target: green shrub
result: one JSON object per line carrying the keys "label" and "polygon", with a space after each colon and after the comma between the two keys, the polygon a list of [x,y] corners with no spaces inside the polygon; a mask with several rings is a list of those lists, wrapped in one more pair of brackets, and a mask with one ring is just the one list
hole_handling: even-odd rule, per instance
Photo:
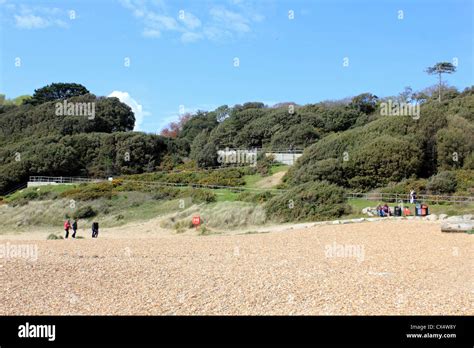
{"label": "green shrub", "polygon": [[274,156],[270,155],[271,156],[266,156],[265,154],[261,154],[257,160],[257,162],[256,171],[262,176],[267,176],[271,173],[271,168],[274,162]]}
{"label": "green shrub", "polygon": [[199,189],[191,189],[190,195],[192,199],[193,203],[198,203],[202,202],[207,203],[215,202],[216,200],[216,196],[214,193],[207,190]]}
{"label": "green shrub", "polygon": [[27,200],[34,200],[38,198],[39,196],[39,194],[35,191],[28,191],[22,195],[23,198]]}
{"label": "green shrub", "polygon": [[409,193],[413,188],[418,194],[426,192],[427,183],[428,183],[427,179],[421,179],[411,178],[409,179],[405,179],[398,183],[394,182],[389,183],[386,187],[379,189],[378,192],[385,193],[392,193],[402,195],[409,195]]}
{"label": "green shrub", "polygon": [[47,240],[54,240],[63,239],[63,237],[62,236],[58,236],[52,233],[47,236]]}
{"label": "green shrub", "polygon": [[346,203],[344,196],[344,189],[328,182],[315,182],[300,185],[281,195],[277,196],[272,199],[265,205],[267,216],[279,221],[285,222],[290,221],[310,221],[337,218],[350,211],[350,207]]}
{"label": "green shrub", "polygon": [[84,219],[96,216],[97,214],[96,212],[91,206],[87,205],[85,206],[83,206],[77,209],[73,215],[73,216],[75,219],[79,219],[84,218]]}
{"label": "green shrub", "polygon": [[221,169],[207,172],[203,175],[202,174],[197,183],[204,185],[229,186],[240,186],[245,185],[245,181],[243,178],[243,173],[240,169],[236,168]]}
{"label": "green shrub", "polygon": [[134,191],[139,190],[140,186],[142,190],[144,190],[154,186],[142,183],[137,182],[129,183],[125,180],[130,180],[156,182],[183,184],[189,184],[196,183],[204,185],[231,186],[240,186],[245,185],[244,175],[248,175],[253,170],[246,167],[238,168],[223,168],[215,170],[210,170],[173,172],[169,173],[163,172],[149,173],[136,175],[132,175],[118,179],[116,185],[118,189],[123,191],[127,190]]}
{"label": "green shrub", "polygon": [[237,196],[237,200],[247,202],[255,203],[255,202],[260,204],[268,201],[274,197],[274,196],[271,192],[267,191],[256,193],[246,191],[241,193]]}
{"label": "green shrub", "polygon": [[181,190],[177,188],[173,187],[169,187],[164,186],[160,187],[156,187],[152,192],[153,192],[152,199],[157,200],[170,199],[175,198],[181,194]]}
{"label": "green shrub", "polygon": [[242,175],[253,175],[257,173],[256,168],[255,166],[247,166],[239,168],[238,169]]}
{"label": "green shrub", "polygon": [[457,170],[455,171],[457,187],[456,188],[456,194],[459,195],[473,195],[474,193],[474,170]]}
{"label": "green shrub", "polygon": [[422,164],[423,155],[419,147],[408,137],[386,135],[377,137],[369,131],[363,129],[373,125],[371,123],[359,129],[350,130],[340,134],[329,135],[307,149],[297,162],[288,172],[284,178],[287,182],[295,185],[316,180],[327,180],[332,183],[359,190],[365,190],[385,186],[390,182],[398,182],[418,173]]}
{"label": "green shrub", "polygon": [[199,235],[208,235],[212,232],[209,229],[202,225],[198,228]]}
{"label": "green shrub", "polygon": [[438,173],[430,178],[427,185],[427,189],[432,193],[437,194],[443,194],[452,193],[456,191],[457,182],[455,173],[448,171]]}
{"label": "green shrub", "polygon": [[192,221],[190,220],[188,220],[184,219],[186,220],[181,220],[175,223],[173,226],[177,233],[182,233],[189,229],[193,227]]}
{"label": "green shrub", "polygon": [[109,199],[116,194],[113,190],[113,184],[105,183],[100,183],[96,184],[90,184],[82,186],[81,184],[78,188],[71,189],[63,192],[60,196],[66,198],[83,201],[92,200],[100,198],[104,198]]}

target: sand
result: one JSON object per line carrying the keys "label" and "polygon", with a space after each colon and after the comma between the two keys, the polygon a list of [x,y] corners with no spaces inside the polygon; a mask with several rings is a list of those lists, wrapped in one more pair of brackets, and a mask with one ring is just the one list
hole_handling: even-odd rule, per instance
{"label": "sand", "polygon": [[257,234],[197,236],[193,235],[175,235],[153,230],[153,223],[104,230],[99,239],[49,240],[34,238],[34,231],[18,236],[3,236],[0,242],[4,249],[26,245],[37,249],[37,258],[0,257],[0,276],[2,284],[0,315],[71,315],[75,314],[148,315],[176,314],[231,315],[237,314],[266,315],[389,315],[393,314],[420,315],[473,315],[474,278],[473,249],[474,236],[461,233],[442,233],[438,223],[423,221],[396,221],[392,220],[343,225],[323,225],[303,229]]}

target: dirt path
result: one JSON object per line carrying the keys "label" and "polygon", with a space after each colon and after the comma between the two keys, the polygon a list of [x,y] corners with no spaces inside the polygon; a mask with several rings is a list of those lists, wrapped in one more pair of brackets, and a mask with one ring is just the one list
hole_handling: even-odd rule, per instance
{"label": "dirt path", "polygon": [[272,188],[281,183],[283,177],[286,173],[286,171],[280,171],[282,172],[278,172],[259,181],[256,186],[260,188]]}
{"label": "dirt path", "polygon": [[344,225],[327,225],[285,232],[243,235],[192,236],[155,234],[150,238],[127,238],[137,231],[125,230],[118,233],[123,237],[76,240],[2,240],[0,244],[5,248],[25,244],[38,248],[37,260],[16,257],[0,258],[3,288],[0,294],[0,314],[285,314],[425,314],[473,314],[473,235],[441,233],[438,224],[424,221],[382,221]]}

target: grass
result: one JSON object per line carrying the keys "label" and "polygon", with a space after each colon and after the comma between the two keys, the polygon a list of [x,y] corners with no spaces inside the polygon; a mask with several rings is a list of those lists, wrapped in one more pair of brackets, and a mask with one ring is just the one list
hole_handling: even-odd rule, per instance
{"label": "grass", "polygon": [[80,185],[70,184],[61,184],[57,185],[49,185],[30,187],[17,191],[8,196],[5,197],[5,200],[8,202],[15,200],[20,199],[30,192],[37,192],[43,195],[54,195],[54,194],[58,195],[64,191],[78,187]]}
{"label": "grass", "polygon": [[192,221],[192,217],[198,214],[201,218],[202,222],[201,227],[216,229],[235,229],[243,227],[261,225],[266,222],[266,215],[264,209],[259,205],[253,203],[243,202],[216,202],[214,203],[197,206],[193,206],[188,209],[179,212],[163,220],[161,224],[162,228],[170,228],[179,227],[188,224]]}
{"label": "grass", "polygon": [[69,199],[59,199],[40,201],[31,201],[24,205],[15,207],[9,206],[2,206],[0,210],[0,233],[7,231],[12,232],[26,229],[56,226],[62,230],[62,225],[67,215],[72,216],[74,212],[82,207],[87,205],[97,212],[97,216],[86,219],[79,219],[79,227],[89,225],[93,221],[99,221],[103,227],[109,227],[122,225],[134,221],[146,221],[161,216],[182,210],[192,206],[191,199],[189,198],[166,200],[156,200],[152,198],[152,194],[140,192],[121,192],[111,199],[106,199],[102,198],[85,202],[76,202],[75,207],[71,208]]}
{"label": "grass", "polygon": [[237,198],[240,193],[241,192],[235,192],[231,190],[227,189],[217,189],[215,190],[211,191],[217,195],[217,202],[221,202],[228,201],[232,202],[237,201]]}
{"label": "grass", "polygon": [[[66,215],[70,216],[78,209],[85,205],[90,205],[98,215],[92,218],[79,220],[79,226],[89,225],[93,221],[100,221],[102,227],[110,227],[123,225],[135,221],[145,221],[162,216],[174,214],[175,218],[168,222],[171,227],[180,220],[187,223],[194,213],[198,213],[204,218],[207,226],[213,228],[239,228],[245,226],[261,225],[267,222],[264,208],[256,202],[244,202],[238,201],[238,196],[243,191],[235,191],[227,189],[216,189],[211,191],[217,195],[217,202],[208,204],[192,204],[191,198],[183,198],[156,200],[152,192],[124,191],[109,199],[101,198],[85,202],[77,201],[75,208],[70,208],[70,199],[60,199],[60,193],[81,186],[64,184],[33,187],[20,190],[5,198],[6,203],[17,201],[22,202],[15,207],[7,206],[0,207],[0,231],[11,231],[28,229],[32,227],[57,226],[61,229]],[[474,213],[474,203],[464,204],[429,204],[429,209],[431,214],[461,215]],[[351,199],[346,202],[352,207],[352,213],[341,218],[351,218],[368,217],[360,212],[364,207],[375,207],[383,202],[364,199]],[[258,186],[266,178],[258,174],[244,176],[245,184],[242,188],[252,189],[253,193],[266,191]],[[271,175],[287,171],[289,167],[285,165],[274,165],[271,169]],[[414,214],[414,204],[404,204]],[[33,192],[38,194],[35,199],[29,200]],[[179,190],[190,190],[186,187],[180,187]],[[388,203],[392,208],[396,203]]]}

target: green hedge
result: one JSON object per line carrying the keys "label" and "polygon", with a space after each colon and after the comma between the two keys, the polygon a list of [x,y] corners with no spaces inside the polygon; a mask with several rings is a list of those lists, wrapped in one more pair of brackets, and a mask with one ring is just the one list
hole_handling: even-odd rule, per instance
{"label": "green hedge", "polygon": [[265,206],[267,216],[277,221],[285,222],[292,221],[308,221],[323,220],[337,218],[350,211],[350,207],[346,203],[344,196],[344,189],[336,185],[325,182],[316,182],[312,183],[308,183],[297,186],[284,194],[272,198]]}

